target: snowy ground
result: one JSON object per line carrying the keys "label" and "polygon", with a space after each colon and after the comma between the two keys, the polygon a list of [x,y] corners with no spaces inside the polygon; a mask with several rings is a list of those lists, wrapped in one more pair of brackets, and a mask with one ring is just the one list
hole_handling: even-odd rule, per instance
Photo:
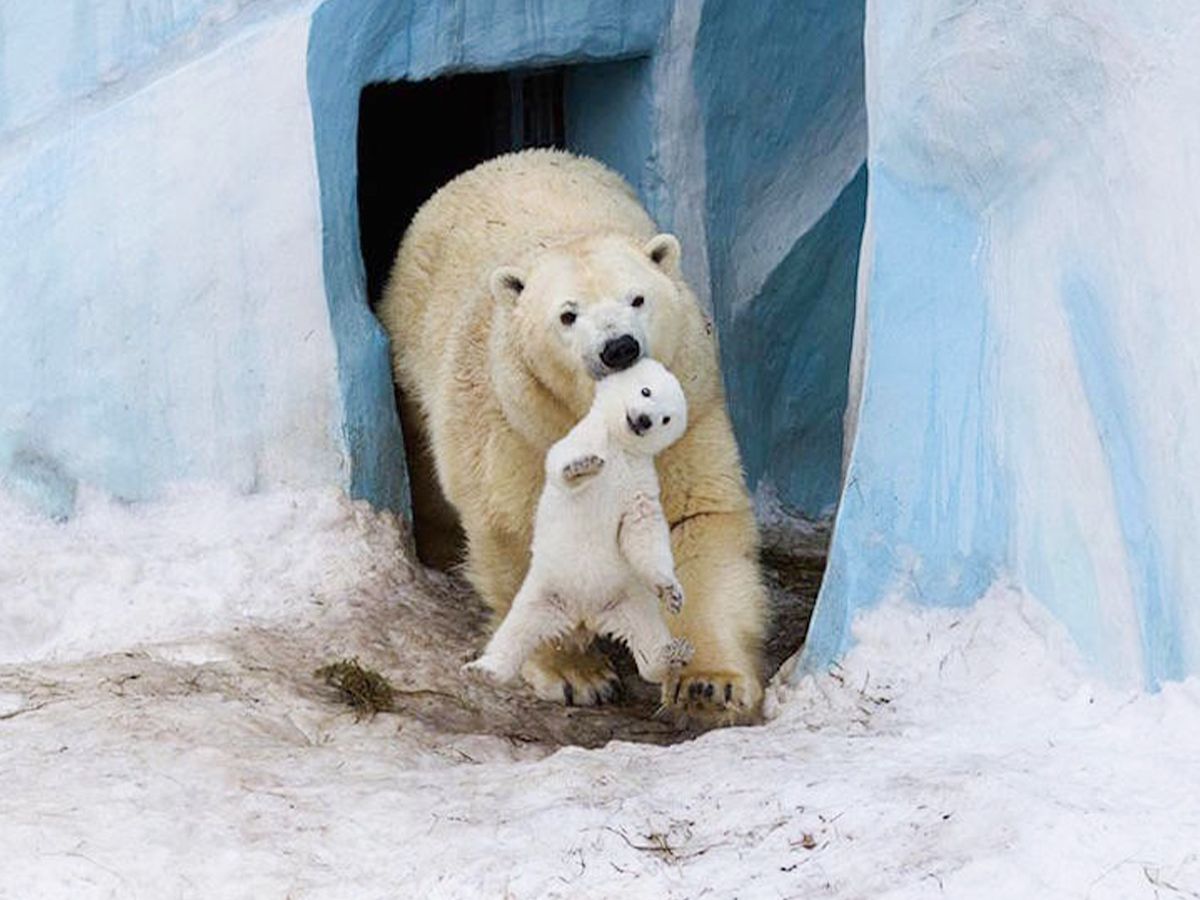
{"label": "snowy ground", "polygon": [[[1117,692],[1088,681],[1057,626],[1030,600],[999,587],[972,610],[930,612],[888,602],[857,624],[858,645],[839,670],[772,691],[766,726],[721,731],[669,746],[617,742],[600,749],[556,748],[563,739],[595,743],[606,723],[631,736],[633,714],[557,710],[524,699],[464,693],[454,672],[478,642],[479,615],[453,583],[415,571],[401,558],[396,525],[328,492],[239,498],[201,490],[132,510],[91,497],[70,524],[52,525],[0,507],[0,897],[834,897],[1073,898],[1200,897],[1200,682],[1172,685],[1156,696]],[[355,722],[311,676],[313,667],[352,654],[384,670],[399,688],[401,712]],[[662,727],[647,725],[646,739],[663,741]]]}

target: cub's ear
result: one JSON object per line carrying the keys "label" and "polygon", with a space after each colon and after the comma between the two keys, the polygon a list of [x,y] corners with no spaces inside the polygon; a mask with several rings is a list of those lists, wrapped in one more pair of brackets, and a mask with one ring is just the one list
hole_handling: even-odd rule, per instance
{"label": "cub's ear", "polygon": [[518,269],[506,266],[495,268],[489,279],[489,285],[492,296],[496,301],[510,306],[515,304],[519,296],[525,287],[525,275]]}
{"label": "cub's ear", "polygon": [[681,258],[681,247],[679,241],[674,235],[667,233],[660,233],[648,240],[643,246],[643,250],[651,262],[666,272],[674,274],[678,272]]}

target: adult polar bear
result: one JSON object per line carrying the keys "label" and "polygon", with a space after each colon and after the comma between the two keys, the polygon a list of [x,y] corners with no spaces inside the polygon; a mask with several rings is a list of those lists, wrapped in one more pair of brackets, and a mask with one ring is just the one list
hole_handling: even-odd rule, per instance
{"label": "adult polar bear", "polygon": [[[407,402],[420,411],[425,434],[408,437],[427,440],[444,494],[457,511],[467,539],[467,576],[498,617],[507,611],[527,572],[535,507],[543,485],[545,454],[591,407],[595,380],[649,355],[666,365],[683,385],[690,413],[688,430],[657,462],[675,561],[688,603],[671,628],[695,647],[691,662],[663,688],[664,702],[696,716],[732,720],[754,715],[762,696],[760,662],[766,598],[757,563],[757,532],[724,399],[714,337],[682,274],[678,240],[660,233],[621,177],[592,160],[557,151],[532,150],[495,158],[453,179],[418,210],[401,243],[379,313],[392,339],[395,378]],[[540,696],[570,703],[602,703],[619,687],[610,662],[594,648],[546,645],[533,656],[521,672]]]}

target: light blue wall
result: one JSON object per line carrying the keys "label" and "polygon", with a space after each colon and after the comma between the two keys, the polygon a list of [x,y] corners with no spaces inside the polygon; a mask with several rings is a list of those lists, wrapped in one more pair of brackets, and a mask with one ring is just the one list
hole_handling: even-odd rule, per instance
{"label": "light blue wall", "polygon": [[65,103],[127,78],[151,63],[168,44],[187,34],[194,40],[196,31],[232,18],[242,5],[224,0],[56,0],[52,2],[11,2],[0,4],[0,135],[30,125]]}
{"label": "light blue wall", "polygon": [[994,387],[989,380],[990,331],[985,303],[968,288],[979,281],[972,254],[979,241],[978,225],[950,196],[896,181],[883,165],[872,166],[870,188],[873,222],[900,223],[876,239],[865,291],[872,301],[866,323],[869,368],[825,576],[805,650],[808,660],[827,664],[847,648],[852,615],[892,592],[937,604],[966,605],[977,599],[1002,569],[1007,540],[1006,493],[1002,468],[987,428],[987,402]]}
{"label": "light blue wall", "polygon": [[[151,497],[178,479],[217,479],[248,491],[280,484],[341,483],[380,506],[404,509],[407,494],[384,335],[365,302],[355,197],[358,91],[373,81],[566,64],[567,127],[572,148],[600,157],[628,177],[666,230],[683,216],[694,220],[686,261],[701,277],[697,292],[712,299],[725,353],[732,407],[752,482],[769,480],[797,511],[819,516],[834,500],[855,257],[863,200],[859,15],[851,4],[772,2],[747,6],[594,0],[577,3],[470,0],[446,3],[258,0],[6,4],[0,12],[0,193],[6,212],[0,239],[25,251],[0,259],[0,336],[7,351],[0,362],[0,480],[57,516],[69,514],[78,484],[93,484],[126,499]],[[778,89],[802,67],[818,74],[797,90]],[[698,159],[697,169],[681,171],[682,157]]]}
{"label": "light blue wall", "polygon": [[199,4],[153,6],[107,4],[5,4],[4,41],[23,57],[42,52],[24,68],[2,53],[10,129],[0,137],[0,417],[0,485],[57,518],[70,514],[80,484],[129,500],[152,498],[170,484],[185,480],[217,481],[244,490],[340,483],[345,472],[333,348],[320,273],[318,212],[308,103],[304,88],[305,14],[229,20],[222,40],[209,45]]}

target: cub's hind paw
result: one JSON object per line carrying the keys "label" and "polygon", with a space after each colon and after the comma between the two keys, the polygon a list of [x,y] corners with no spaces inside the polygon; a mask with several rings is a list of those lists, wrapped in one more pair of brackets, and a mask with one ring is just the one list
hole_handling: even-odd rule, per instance
{"label": "cub's hind paw", "polygon": [[598,473],[604,467],[604,460],[599,456],[591,454],[573,460],[563,466],[563,478],[569,483],[574,483],[581,479]]}
{"label": "cub's hind paw", "polygon": [[673,639],[662,647],[660,652],[663,663],[670,668],[675,669],[681,668],[691,660],[694,654],[694,648],[686,638],[680,637]]}
{"label": "cub's hind paw", "polygon": [[674,582],[657,585],[655,589],[659,598],[664,604],[669,612],[673,614],[679,614],[682,610],[685,600],[681,584]]}

